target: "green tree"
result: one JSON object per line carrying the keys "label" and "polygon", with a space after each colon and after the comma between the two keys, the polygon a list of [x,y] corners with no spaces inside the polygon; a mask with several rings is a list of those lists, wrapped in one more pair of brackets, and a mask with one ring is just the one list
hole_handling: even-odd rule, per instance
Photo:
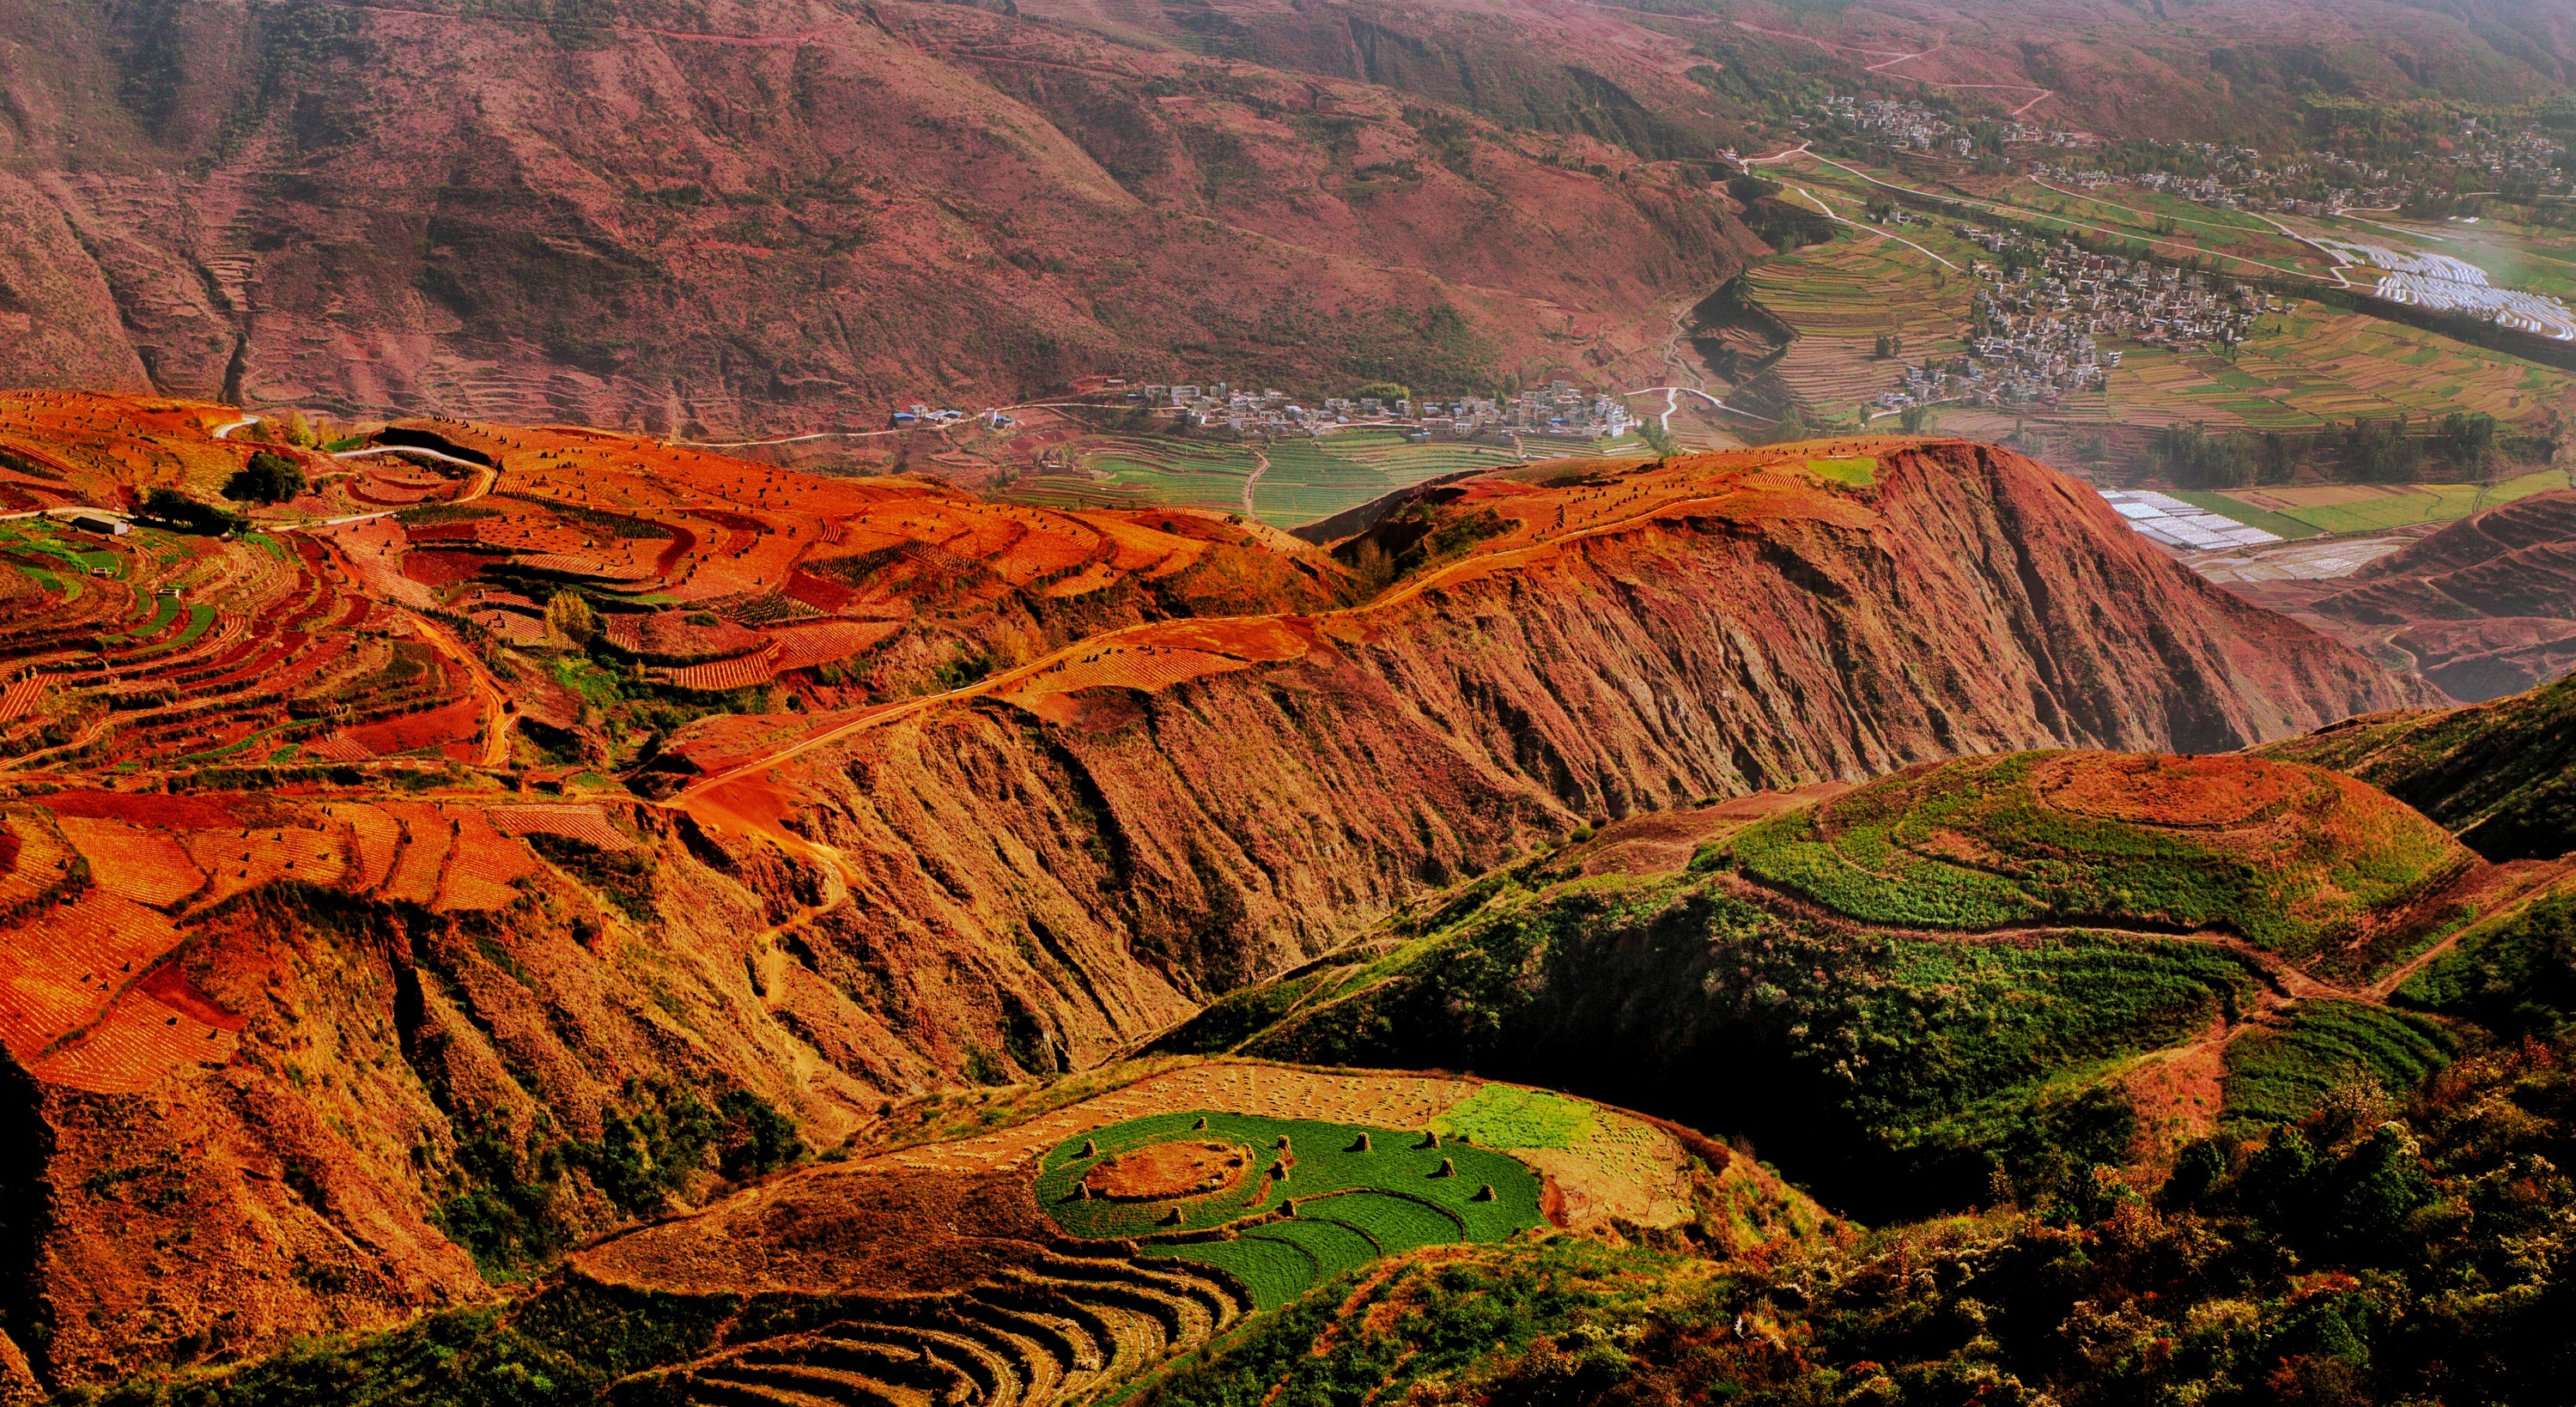
{"label": "green tree", "polygon": [[179,490],[160,485],[149,491],[139,511],[141,517],[179,530],[208,534],[222,534],[236,526],[238,520],[223,510],[197,501]]}
{"label": "green tree", "polygon": [[596,616],[584,597],[575,592],[563,591],[555,594],[549,600],[546,611],[547,623],[556,631],[579,644],[586,645],[599,633]]}
{"label": "green tree", "polygon": [[2435,449],[2445,461],[2474,479],[2483,480],[2493,473],[2497,459],[2497,427],[2494,418],[2482,412],[2451,413],[2440,420],[2434,435]]}
{"label": "green tree", "polygon": [[1674,458],[1679,452],[1678,442],[1671,432],[1658,420],[1648,419],[1639,422],[1636,429],[1637,436],[1652,450],[1659,461]]}
{"label": "green tree", "polygon": [[267,450],[253,452],[246,466],[226,480],[222,492],[227,499],[238,502],[279,503],[303,494],[308,486],[304,471],[294,460]]}

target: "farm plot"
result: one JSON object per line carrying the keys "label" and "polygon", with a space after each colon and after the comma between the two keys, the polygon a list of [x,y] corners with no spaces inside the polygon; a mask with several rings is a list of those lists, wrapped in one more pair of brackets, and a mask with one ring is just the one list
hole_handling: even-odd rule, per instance
{"label": "farm plot", "polygon": [[615,851],[633,848],[635,842],[614,826],[597,804],[575,804],[567,805],[513,805],[489,807],[485,813],[494,826],[508,835],[550,834],[576,840],[601,850]]}
{"label": "farm plot", "polygon": [[222,1064],[231,1059],[238,1041],[233,1029],[139,989],[122,995],[97,1021],[61,1047],[30,1065],[28,1073],[38,1080],[97,1094],[137,1094],[149,1089],[170,1071],[187,1063]]}
{"label": "farm plot", "polygon": [[471,740],[480,728],[482,704],[479,700],[470,696],[434,707],[343,730],[342,736],[380,757],[441,747]]}
{"label": "farm plot", "polygon": [[36,811],[14,810],[0,816],[0,850],[5,850],[6,866],[0,866],[0,909],[14,908],[51,892],[65,880],[75,853],[47,815]]}
{"label": "farm plot", "polygon": [[428,906],[435,902],[452,843],[452,825],[435,805],[416,802],[385,802],[381,808],[401,826],[402,844],[382,890],[386,898]]}
{"label": "farm plot", "polygon": [[2569,477],[2565,470],[2540,470],[2495,484],[2326,485],[2227,491],[2215,495],[2301,524],[2312,531],[2339,534],[2373,532],[2420,523],[2451,521],[2543,490],[2568,487]]}
{"label": "farm plot", "polygon": [[76,816],[58,816],[55,820],[71,843],[89,860],[93,881],[109,892],[156,908],[173,905],[206,887],[207,876],[174,837],[164,830],[139,828],[114,820]]}
{"label": "farm plot", "polygon": [[392,873],[401,844],[401,824],[381,808],[361,803],[340,802],[323,807],[325,818],[346,826],[350,836],[350,858],[348,884],[361,893],[370,892],[385,884]]}
{"label": "farm plot", "polygon": [[21,1063],[29,1062],[62,1037],[85,1026],[181,941],[179,930],[167,916],[111,893],[92,893],[73,904],[49,906],[31,920],[0,936],[0,1042]]}
{"label": "farm plot", "polygon": [[2332,772],[2239,758],[2162,758],[2104,753],[2027,753],[1909,769],[1815,807],[1762,821],[1726,843],[1742,873],[1869,923],[1968,930],[2047,921],[2134,922],[2156,927],[2225,924],[2267,949],[2298,959],[2373,911],[2402,903],[2464,872],[2470,860],[2458,843],[2413,811]]}
{"label": "farm plot", "polygon": [[440,881],[435,907],[444,912],[464,909],[485,910],[506,908],[521,896],[514,883],[543,869],[523,844],[499,834],[481,808],[457,807],[447,811],[451,833],[451,854]]}
{"label": "farm plot", "polygon": [[[1284,1216],[1240,1227],[1236,1239],[1292,1245],[1311,1262],[1309,1281],[1291,1286],[1292,1263],[1262,1244],[1236,1253],[1227,1241],[1184,1243],[1185,1258],[1238,1272],[1266,1303],[1278,1303],[1318,1281],[1357,1268],[1380,1255],[1464,1240],[1492,1241],[1546,1223],[1539,1210],[1541,1181],[1528,1167],[1507,1155],[1424,1133],[1305,1119],[1280,1119],[1207,1111],[1158,1114],[1127,1121],[1063,1143],[1041,1159],[1035,1194],[1052,1219],[1073,1235],[1092,1237],[1145,1236],[1191,1226],[1219,1226],[1274,1212]],[[1087,1196],[1102,1169],[1175,1145],[1237,1148],[1255,1167],[1249,1177],[1185,1183],[1162,1197]]]}
{"label": "farm plot", "polygon": [[1253,488],[1253,508],[1260,519],[1284,528],[1315,521],[1424,480],[1459,471],[1499,467],[1520,462],[1523,457],[1501,447],[1451,442],[1412,443],[1396,430],[1342,430],[1320,439],[1296,438],[1282,440],[1265,448],[1270,465]]}
{"label": "farm plot", "polygon": [[186,834],[180,842],[192,860],[212,877],[203,897],[210,904],[273,881],[300,880],[315,884],[337,884],[350,870],[348,849],[336,833],[299,827],[251,829],[248,834],[196,832]]}

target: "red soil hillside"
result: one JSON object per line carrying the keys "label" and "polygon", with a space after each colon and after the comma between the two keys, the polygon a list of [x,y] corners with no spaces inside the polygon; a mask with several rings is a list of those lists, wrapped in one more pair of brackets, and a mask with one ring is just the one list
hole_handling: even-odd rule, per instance
{"label": "red soil hillside", "polygon": [[[2015,454],[1958,441],[1860,440],[1642,463],[1562,461],[1455,482],[1366,513],[1358,535],[1313,546],[1206,513],[1050,513],[903,479],[826,480],[595,430],[420,421],[391,427],[361,459],[302,451],[318,487],[223,539],[146,524],[114,537],[47,516],[0,523],[0,628],[18,708],[0,728],[0,1037],[49,1136],[45,1178],[55,1192],[30,1281],[56,1326],[36,1365],[50,1383],[90,1382],[142,1361],[232,1356],[320,1327],[369,1327],[483,1291],[479,1277],[720,1184],[713,1159],[647,1191],[595,1174],[598,1142],[691,1095],[740,1122],[769,1108],[811,1148],[834,1147],[911,1093],[1090,1066],[1189,1015],[1208,995],[1278,971],[1351,936],[1407,898],[1595,819],[1770,788],[1857,780],[1910,762],[2043,744],[2219,751],[2422,696],[2344,648],[2208,587],[2127,532],[2092,493]],[[248,453],[221,407],[30,396],[0,400],[0,434],[62,468],[27,485],[112,506],[167,486],[208,498]],[[495,1239],[488,1198],[540,1174],[556,1178],[524,1240]],[[390,511],[356,495],[418,476],[430,499]]]}
{"label": "red soil hillside", "polygon": [[2329,581],[2251,583],[2242,593],[2263,605],[2290,612],[2395,667],[2411,667],[2458,702],[2474,703],[2517,693],[2560,677],[2576,666],[2576,488],[2534,494],[2454,523],[2345,577]]}
{"label": "red soil hillside", "polygon": [[[0,54],[0,86],[20,95],[1,192],[0,287],[12,290],[0,335],[0,384],[99,385],[311,408],[637,425],[684,437],[882,427],[885,407],[934,397],[974,406],[1021,401],[1090,373],[1342,386],[1352,365],[1418,384],[1495,384],[1506,373],[1658,376],[1673,307],[1702,299],[1759,248],[1700,171],[1654,170],[1573,122],[1511,131],[1392,88],[1127,42],[968,5],[739,3],[703,13],[621,0],[557,21],[394,5],[212,10],[172,44],[60,0],[0,6],[22,47]],[[1658,107],[1697,92],[1673,54]],[[1180,346],[1203,347],[1216,370],[1175,363]]]}

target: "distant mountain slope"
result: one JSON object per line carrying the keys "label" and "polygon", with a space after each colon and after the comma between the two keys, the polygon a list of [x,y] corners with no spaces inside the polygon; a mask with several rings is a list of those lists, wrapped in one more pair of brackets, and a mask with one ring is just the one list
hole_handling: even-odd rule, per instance
{"label": "distant mountain slope", "polygon": [[1509,132],[1388,89],[1152,50],[963,5],[746,0],[709,9],[630,0],[528,19],[475,6],[101,4],[93,0],[5,0],[0,85],[13,95],[0,147],[0,302],[0,384],[134,388],[262,404],[651,427],[664,434],[882,426],[888,406],[919,399],[1005,404],[1091,373],[1341,388],[1377,378],[1463,390],[1565,367],[1657,369],[1674,306],[1701,298],[1759,249],[1700,172],[1614,173],[1636,161],[1587,138]]}
{"label": "distant mountain slope", "polygon": [[2525,693],[2462,709],[2367,717],[2265,747],[2264,755],[2303,761],[2348,772],[2419,808],[2491,860],[2555,857],[2576,850],[2576,676]]}
{"label": "distant mountain slope", "polygon": [[2334,582],[2270,584],[2250,594],[2258,601],[2327,622],[2341,638],[2394,663],[2411,658],[2424,677],[2459,701],[2474,703],[2531,688],[2576,669],[2576,489],[2554,489],[2474,514]]}

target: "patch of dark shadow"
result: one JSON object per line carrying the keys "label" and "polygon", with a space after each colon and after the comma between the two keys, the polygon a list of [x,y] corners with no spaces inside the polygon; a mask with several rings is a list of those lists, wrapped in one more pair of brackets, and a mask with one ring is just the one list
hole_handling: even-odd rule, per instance
{"label": "patch of dark shadow", "polygon": [[488,467],[494,464],[492,457],[483,451],[459,444],[432,431],[391,425],[372,438],[377,446],[423,449]]}

